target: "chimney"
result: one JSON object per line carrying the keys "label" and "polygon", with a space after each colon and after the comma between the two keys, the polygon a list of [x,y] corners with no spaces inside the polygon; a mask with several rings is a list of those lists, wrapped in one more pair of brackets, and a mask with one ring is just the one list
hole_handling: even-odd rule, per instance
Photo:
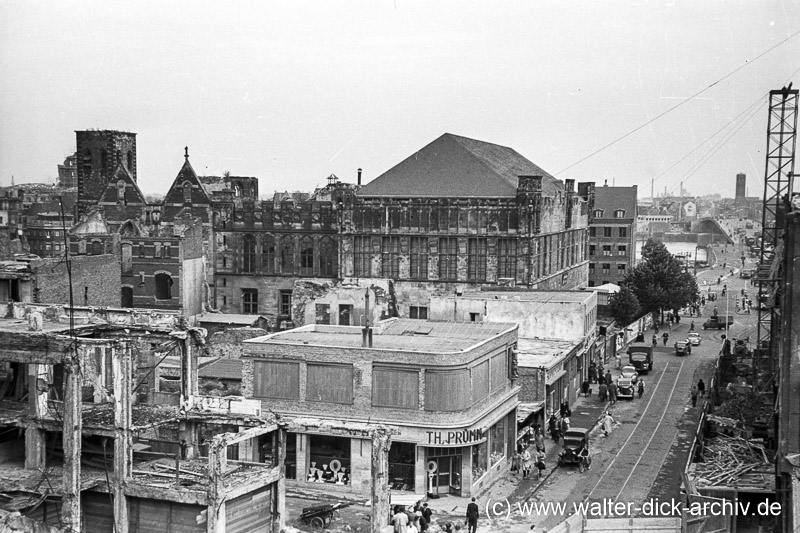
{"label": "chimney", "polygon": [[565,187],[565,192],[570,193],[574,192],[575,183],[575,179],[565,179],[565,184],[564,189]]}
{"label": "chimney", "polygon": [[362,169],[358,167],[357,172],[357,185],[360,186],[361,186]]}
{"label": "chimney", "polygon": [[368,288],[365,292],[365,323],[362,329],[362,347],[372,347],[373,343],[373,334],[372,329],[370,325],[370,317],[369,294]]}

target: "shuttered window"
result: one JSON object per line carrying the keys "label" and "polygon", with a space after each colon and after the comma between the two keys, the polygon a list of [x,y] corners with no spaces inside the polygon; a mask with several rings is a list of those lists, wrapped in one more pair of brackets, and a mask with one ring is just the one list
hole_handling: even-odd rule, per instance
{"label": "shuttered window", "polygon": [[506,352],[499,354],[492,357],[490,366],[491,380],[491,390],[493,391],[503,387],[506,383],[508,379],[508,367],[507,369],[508,359]]}
{"label": "shuttered window", "polygon": [[372,402],[374,406],[413,409],[417,409],[419,401],[419,371],[405,370],[395,368],[375,367],[373,371],[373,389]]}
{"label": "shuttered window", "polygon": [[456,411],[468,408],[470,404],[470,375],[468,369],[446,371],[433,371],[429,370],[425,372],[425,411]]}
{"label": "shuttered window", "polygon": [[481,400],[487,396],[489,391],[489,361],[487,360],[471,368],[472,376],[473,401],[477,402],[477,401]]}
{"label": "shuttered window", "polygon": [[353,404],[353,365],[330,365],[308,364],[307,369],[306,401],[348,404]]}
{"label": "shuttered window", "polygon": [[284,399],[299,399],[299,363],[295,363],[271,361],[255,361],[254,366],[253,397]]}

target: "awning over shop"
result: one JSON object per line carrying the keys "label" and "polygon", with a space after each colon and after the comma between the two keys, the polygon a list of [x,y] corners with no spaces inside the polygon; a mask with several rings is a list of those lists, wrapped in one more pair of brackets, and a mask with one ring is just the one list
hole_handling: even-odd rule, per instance
{"label": "awning over shop", "polygon": [[517,410],[517,423],[523,423],[532,413],[536,413],[544,408],[545,402],[541,400],[540,402],[526,403],[522,403],[518,405]]}

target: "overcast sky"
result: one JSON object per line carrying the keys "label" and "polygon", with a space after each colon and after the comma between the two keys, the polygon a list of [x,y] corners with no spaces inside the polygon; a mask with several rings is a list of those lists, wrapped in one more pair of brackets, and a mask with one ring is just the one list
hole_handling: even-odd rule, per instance
{"label": "overcast sky", "polygon": [[[678,192],[680,182],[694,194],[720,193],[733,197],[735,173],[747,173],[749,195],[761,195],[765,164],[768,92],[793,80],[800,83],[800,25],[800,2],[784,1],[471,1],[443,2],[395,0],[292,2],[63,1],[49,2],[0,0],[0,185],[30,181],[53,181],[65,156],[75,151],[75,130],[110,129],[137,132],[138,181],[145,193],[164,193],[181,168],[185,145],[197,174],[258,176],[262,195],[277,190],[312,190],[333,173],[344,181],[355,181],[356,169],[362,166],[367,183],[445,132],[509,146],[560,179],[640,186],[640,197],[650,196],[652,178],[657,192]],[[583,162],[575,163],[682,102],[680,107]],[[723,78],[696,98],[686,100]]]}

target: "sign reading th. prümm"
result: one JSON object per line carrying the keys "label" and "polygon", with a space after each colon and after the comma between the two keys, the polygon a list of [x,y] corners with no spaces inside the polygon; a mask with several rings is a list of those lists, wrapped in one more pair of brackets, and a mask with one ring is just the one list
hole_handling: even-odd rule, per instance
{"label": "sign reading th. pr\u00fcmm", "polygon": [[475,429],[473,430],[451,431],[444,432],[442,431],[427,431],[429,445],[471,444],[483,440],[484,436],[484,429]]}

